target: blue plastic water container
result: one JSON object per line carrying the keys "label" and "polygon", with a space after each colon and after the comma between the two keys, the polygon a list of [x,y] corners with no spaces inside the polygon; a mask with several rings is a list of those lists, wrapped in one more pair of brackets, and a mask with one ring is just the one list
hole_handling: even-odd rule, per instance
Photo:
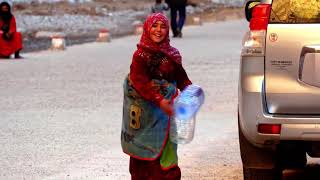
{"label": "blue plastic water container", "polygon": [[174,109],[175,115],[171,118],[170,127],[170,138],[174,143],[181,144],[185,144],[191,142],[194,136],[195,124],[195,117],[201,106],[204,102],[205,97],[204,92],[200,86],[194,85],[189,85],[181,92],[174,102]]}

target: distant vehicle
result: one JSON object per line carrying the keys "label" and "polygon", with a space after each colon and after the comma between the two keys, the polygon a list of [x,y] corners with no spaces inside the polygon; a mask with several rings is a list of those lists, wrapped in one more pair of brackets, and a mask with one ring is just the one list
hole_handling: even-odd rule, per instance
{"label": "distant vehicle", "polygon": [[246,3],[246,16],[250,24],[250,30],[244,37],[241,57],[238,106],[239,138],[244,178],[246,180],[272,180],[281,179],[282,170],[288,168],[303,168],[306,164],[306,153],[312,157],[320,157],[320,30],[320,1],[314,1],[310,3],[303,0],[268,0],[252,1]]}

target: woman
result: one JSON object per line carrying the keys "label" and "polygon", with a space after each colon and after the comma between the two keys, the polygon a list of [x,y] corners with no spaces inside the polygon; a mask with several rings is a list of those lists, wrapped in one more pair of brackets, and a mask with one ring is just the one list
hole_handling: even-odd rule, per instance
{"label": "woman", "polygon": [[177,88],[182,90],[191,83],[182,65],[182,59],[178,50],[170,46],[169,35],[169,23],[167,18],[161,13],[157,13],[149,15],[144,24],[144,30],[141,39],[133,56],[129,77],[125,80],[124,87],[124,94],[123,121],[122,127],[121,140],[123,151],[131,156],[130,161],[129,170],[131,174],[132,180],[152,179],[167,180],[179,180],[181,176],[180,168],[178,167],[177,150],[177,145],[171,142],[169,136],[170,118],[173,114],[172,100],[177,96]]}
{"label": "woman", "polygon": [[22,38],[21,33],[17,32],[16,31],[16,24],[15,17],[11,14],[11,10],[10,5],[6,2],[2,2],[0,5],[0,57],[3,58],[10,58],[10,55],[14,53],[15,54],[15,58],[21,58],[21,57],[19,53],[22,48]]}

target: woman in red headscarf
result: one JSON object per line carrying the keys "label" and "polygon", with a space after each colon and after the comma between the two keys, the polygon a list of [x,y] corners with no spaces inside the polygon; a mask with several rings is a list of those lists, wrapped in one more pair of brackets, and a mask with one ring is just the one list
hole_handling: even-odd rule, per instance
{"label": "woman in red headscarf", "polygon": [[[175,84],[178,89],[182,90],[191,83],[182,65],[182,59],[179,51],[170,45],[169,34],[169,21],[164,15],[159,13],[149,15],[144,24],[144,30],[141,39],[133,56],[132,63],[130,69],[130,80],[135,90],[146,100],[151,102],[157,106],[170,117],[173,113],[172,101],[167,99],[160,93],[158,88],[154,88],[153,79],[161,80],[165,80],[170,83]],[[166,138],[160,154],[156,159],[150,160],[151,159],[146,160],[142,158],[131,156],[129,169],[131,174],[132,180],[152,179],[167,180],[177,180],[181,178],[181,173],[177,163],[177,150],[173,144]]]}
{"label": "woman in red headscarf", "polygon": [[11,10],[10,5],[6,2],[2,2],[0,5],[0,58],[10,58],[10,54],[15,54],[15,58],[21,58],[20,54],[19,53],[22,48],[22,38],[21,33],[17,32],[16,29],[16,24],[15,17],[11,14]]}

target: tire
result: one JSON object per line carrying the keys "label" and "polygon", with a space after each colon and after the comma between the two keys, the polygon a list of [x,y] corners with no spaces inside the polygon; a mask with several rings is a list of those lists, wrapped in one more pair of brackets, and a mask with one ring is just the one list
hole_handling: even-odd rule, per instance
{"label": "tire", "polygon": [[282,175],[279,171],[268,169],[263,169],[249,168],[245,168],[244,166],[243,170],[243,174],[244,180],[281,180]]}
{"label": "tire", "polygon": [[285,142],[281,142],[281,143],[278,148],[279,148],[279,154],[281,166],[284,169],[288,168],[291,169],[298,169],[305,168],[305,167],[307,163],[306,153],[306,149],[304,144],[303,142],[293,141],[283,141]]}
{"label": "tire", "polygon": [[241,156],[243,167],[243,174],[244,180],[280,180],[282,177],[282,169],[279,162],[278,154],[276,150],[266,149],[260,148],[253,145],[248,141],[242,132],[242,131],[239,124],[239,140]]}

